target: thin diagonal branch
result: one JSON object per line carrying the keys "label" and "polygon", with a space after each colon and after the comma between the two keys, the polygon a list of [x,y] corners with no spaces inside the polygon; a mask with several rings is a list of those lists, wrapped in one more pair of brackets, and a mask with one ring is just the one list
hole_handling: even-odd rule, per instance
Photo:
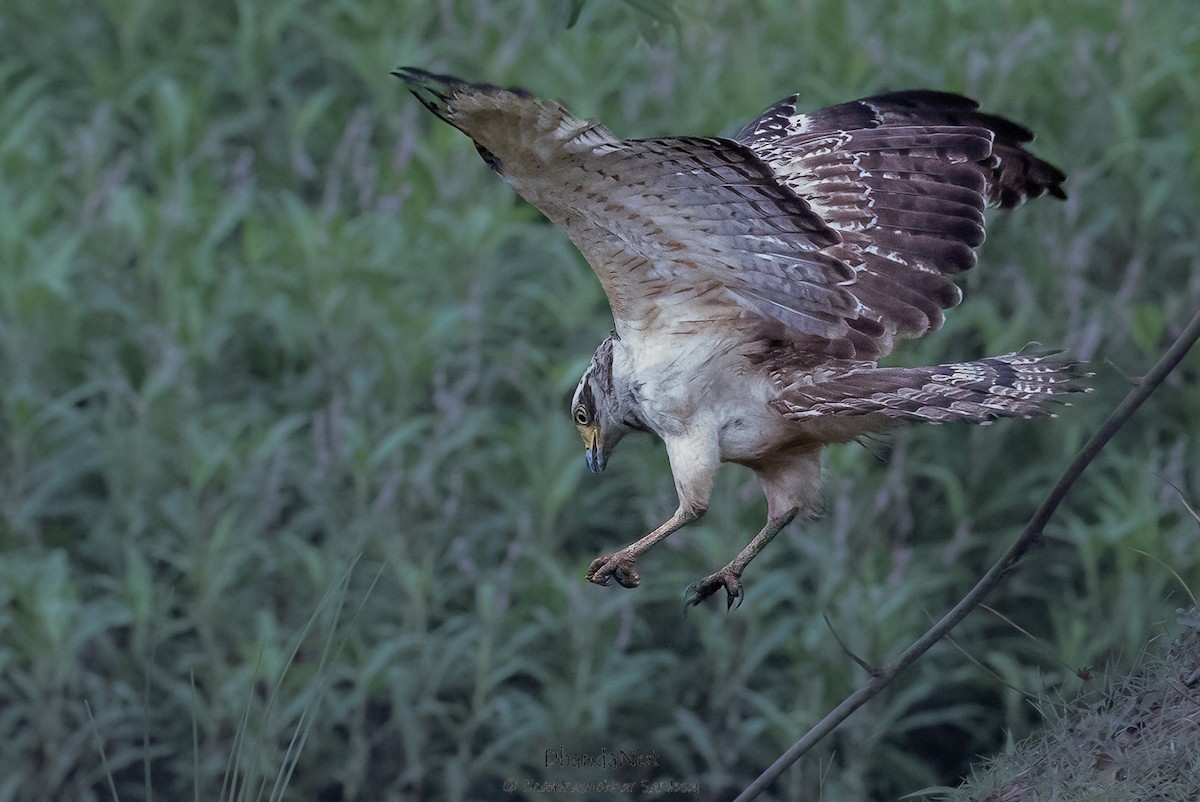
{"label": "thin diagonal branch", "polygon": [[1095,434],[1083,447],[1046,497],[1019,537],[967,594],[939,621],[912,644],[892,663],[876,670],[866,683],[835,707],[737,796],[734,802],[749,802],[760,794],[790,766],[861,706],[875,696],[899,674],[962,621],[1005,576],[1040,538],[1046,524],[1081,474],[1118,431],[1175,367],[1200,337],[1200,312],[1198,312],[1155,365],[1134,386]]}

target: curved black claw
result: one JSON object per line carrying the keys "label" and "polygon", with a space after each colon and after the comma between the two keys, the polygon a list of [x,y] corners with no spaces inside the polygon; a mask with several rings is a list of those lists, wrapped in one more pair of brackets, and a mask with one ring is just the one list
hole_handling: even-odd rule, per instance
{"label": "curved black claw", "polygon": [[630,589],[638,587],[640,580],[640,576],[634,567],[636,559],[622,552],[616,554],[600,557],[592,561],[585,575],[587,580],[599,585],[608,586],[614,578],[622,587]]}
{"label": "curved black claw", "polygon": [[719,571],[689,585],[685,590],[685,616],[689,606],[696,606],[715,593],[719,589],[724,588],[727,594],[727,610],[740,606],[745,597],[739,573],[734,572],[727,566]]}

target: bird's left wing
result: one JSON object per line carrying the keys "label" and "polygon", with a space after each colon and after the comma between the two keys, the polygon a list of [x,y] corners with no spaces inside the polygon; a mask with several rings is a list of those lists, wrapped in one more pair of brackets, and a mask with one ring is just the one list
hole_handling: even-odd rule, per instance
{"label": "bird's left wing", "polygon": [[975,250],[985,239],[984,207],[1010,208],[1045,193],[1064,199],[1062,172],[1024,149],[1033,137],[1027,129],[1005,118],[979,111],[977,102],[955,94],[928,90],[909,90],[872,96],[806,113],[799,112],[795,94],[776,103],[735,137],[770,166],[779,182],[796,192],[842,239],[826,251],[853,269],[856,278],[849,289],[860,303],[852,345],[859,356],[873,359],[891,350],[898,336],[917,337],[942,324],[942,310],[959,303],[961,292],[946,278],[975,265]]}
{"label": "bird's left wing", "polygon": [[861,304],[845,286],[855,278],[851,268],[824,250],[842,239],[747,146],[726,139],[691,137],[622,141],[597,122],[573,117],[560,105],[528,94],[406,68],[395,73],[432,112],[471,137],[484,160],[552,221],[562,226],[595,270],[608,296],[617,329],[648,325],[667,308],[674,318],[705,320],[749,315],[777,321],[793,332],[836,341],[846,336]]}

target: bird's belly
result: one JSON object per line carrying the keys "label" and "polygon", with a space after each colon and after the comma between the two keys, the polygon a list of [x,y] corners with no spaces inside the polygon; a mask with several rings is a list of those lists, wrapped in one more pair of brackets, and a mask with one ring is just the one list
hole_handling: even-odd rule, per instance
{"label": "bird's belly", "polygon": [[796,425],[779,414],[762,401],[758,401],[758,408],[743,407],[738,413],[722,416],[717,431],[720,459],[725,462],[754,462],[783,447],[791,445],[804,437]]}
{"label": "bird's belly", "polygon": [[709,429],[716,439],[721,461],[752,464],[777,452],[807,446],[818,448],[827,444],[852,441],[866,430],[868,419],[863,417],[824,416],[797,422],[783,416],[769,403],[779,394],[775,385],[765,376],[729,374],[733,380],[709,385],[705,391],[674,408],[662,410],[665,418],[676,421],[688,420],[691,428]]}
{"label": "bird's belly", "polygon": [[621,368],[638,389],[640,415],[644,423],[664,440],[698,432],[715,437],[722,462],[752,463],[780,450],[810,442],[816,446],[853,439],[863,427],[855,420],[846,427],[828,417],[798,422],[785,417],[769,404],[778,396],[779,389],[769,377],[739,353],[737,337],[683,336],[676,334],[660,340],[647,338],[631,349],[632,339],[619,341]]}
{"label": "bird's belly", "polygon": [[716,439],[721,461],[729,462],[747,462],[756,460],[802,437],[802,428],[780,414],[768,404],[777,391],[766,377],[731,370],[708,382],[691,393],[662,392],[655,395],[659,402],[652,417],[667,424],[667,428],[684,424],[673,433],[683,434],[682,430],[707,431]]}

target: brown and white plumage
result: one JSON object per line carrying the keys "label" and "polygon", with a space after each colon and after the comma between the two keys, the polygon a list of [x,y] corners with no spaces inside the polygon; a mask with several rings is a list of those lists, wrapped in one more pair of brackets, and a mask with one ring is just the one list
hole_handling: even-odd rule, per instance
{"label": "brown and white plumage", "polygon": [[977,421],[1041,414],[1058,395],[1083,389],[1076,364],[1042,355],[1010,354],[972,362],[921,368],[878,368],[875,363],[902,337],[916,337],[941,325],[943,312],[962,296],[948,277],[971,267],[984,236],[984,207],[1008,208],[1045,193],[1062,198],[1063,173],[1024,150],[1032,134],[1012,121],[980,112],[973,101],[948,93],[920,90],[880,95],[801,114],[794,95],[773,105],[732,139],[696,136],[623,141],[598,122],[575,118],[560,105],[528,94],[407,68],[396,73],[430,110],[471,137],[486,163],[568,234],[598,275],[612,308],[615,332],[597,351],[574,396],[573,413],[588,450],[588,467],[600,471],[618,440],[630,430],[652,431],[665,441],[680,499],[676,514],[651,534],[590,566],[588,579],[636,586],[635,561],[648,547],[705,512],[718,464],[738,461],[757,472],[768,500],[768,523],[738,558],[691,589],[690,604],[724,587],[731,601],[740,596],[740,571],[789,520],[819,507],[819,454],[824,445],[885,428],[896,420]]}

